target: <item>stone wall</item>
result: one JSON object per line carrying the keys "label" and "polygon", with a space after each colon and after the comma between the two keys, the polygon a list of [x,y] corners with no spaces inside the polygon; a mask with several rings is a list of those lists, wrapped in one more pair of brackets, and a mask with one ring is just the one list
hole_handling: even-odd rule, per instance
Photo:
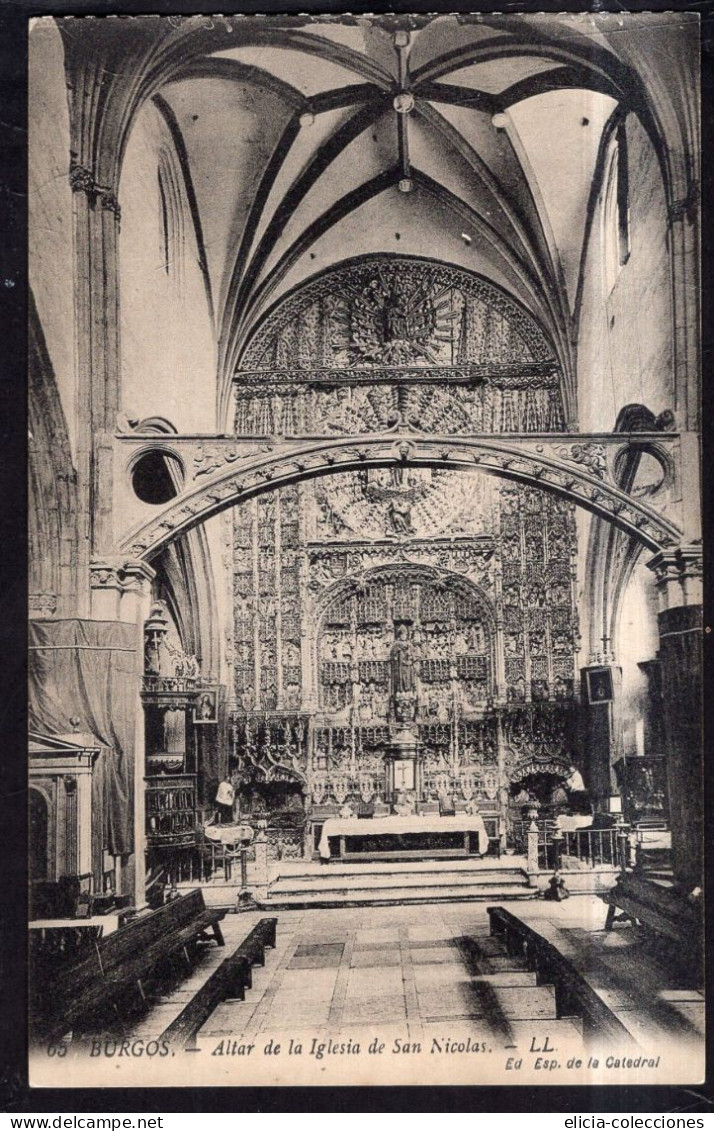
{"label": "stone wall", "polygon": [[667,212],[660,170],[652,144],[634,115],[629,115],[626,124],[629,201],[629,259],[618,268],[614,284],[610,290],[606,267],[608,230],[605,208],[605,184],[601,189],[593,212],[584,270],[584,283],[578,317],[578,359],[579,419],[581,430],[612,430],[621,407],[631,403],[643,403],[656,414],[673,407],[672,311],[669,254],[667,244]]}

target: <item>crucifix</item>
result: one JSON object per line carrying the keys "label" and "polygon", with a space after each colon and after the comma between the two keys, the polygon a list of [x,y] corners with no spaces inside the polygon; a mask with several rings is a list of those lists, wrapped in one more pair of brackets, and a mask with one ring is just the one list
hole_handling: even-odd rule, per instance
{"label": "crucifix", "polygon": [[413,774],[412,763],[400,762],[395,762],[395,790],[404,790],[411,787]]}
{"label": "crucifix", "polygon": [[410,79],[408,67],[407,49],[410,41],[409,31],[399,30],[394,33],[393,41],[398,60],[398,89],[393,100],[393,105],[397,115],[398,160],[400,172],[398,187],[401,192],[408,193],[414,188],[409,157],[408,134],[408,117],[415,107],[415,100],[410,88]]}

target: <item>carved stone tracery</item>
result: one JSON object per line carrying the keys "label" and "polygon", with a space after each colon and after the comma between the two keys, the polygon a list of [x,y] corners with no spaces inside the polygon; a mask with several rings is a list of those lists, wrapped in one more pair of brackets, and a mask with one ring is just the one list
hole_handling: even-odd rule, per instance
{"label": "carved stone tracery", "polygon": [[323,367],[331,362],[344,365],[403,364],[430,365],[496,361],[524,362],[546,360],[553,357],[549,344],[529,314],[495,285],[463,269],[411,257],[373,256],[330,270],[300,289],[265,320],[241,357],[240,369],[281,367],[297,358],[299,368]]}
{"label": "carved stone tracery", "polygon": [[564,426],[558,371],[550,345],[529,314],[492,283],[461,269],[414,258],[377,256],[339,267],[303,286],[263,322],[244,352],[236,377],[236,436],[268,435],[353,434],[384,431],[399,421],[432,433],[559,431]]}
{"label": "carved stone tracery", "polygon": [[[300,764],[305,790],[315,805],[357,804],[364,793],[384,787],[384,754],[393,724],[413,718],[424,753],[424,786],[430,793],[449,792],[497,809],[512,777],[531,765],[560,777],[573,749],[556,722],[572,704],[575,653],[578,643],[572,576],[575,535],[573,506],[534,488],[488,482],[486,491],[468,486],[462,521],[459,485],[464,473],[436,470],[411,481],[408,467],[377,474],[351,472],[274,492],[235,510],[234,540],[236,717],[240,729],[259,717],[275,720],[288,711],[303,711],[314,720],[301,736]],[[399,626],[405,625],[417,692],[399,715],[394,699],[392,651]],[[392,497],[418,489],[413,524],[424,536],[386,534],[385,520]],[[439,502],[454,500],[439,518],[440,534],[420,527],[416,510],[435,494]],[[512,728],[514,737],[499,739],[499,716],[506,733],[510,716],[542,719],[538,712],[551,711],[553,725]],[[270,750],[242,764],[271,767]]]}

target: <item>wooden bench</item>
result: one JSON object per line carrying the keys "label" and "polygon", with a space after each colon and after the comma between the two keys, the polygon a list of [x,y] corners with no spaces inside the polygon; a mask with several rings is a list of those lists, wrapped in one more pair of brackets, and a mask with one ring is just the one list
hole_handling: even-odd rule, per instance
{"label": "wooden bench", "polygon": [[196,1035],[220,1003],[231,998],[244,1000],[246,988],[252,988],[252,965],[265,965],[265,947],[275,948],[277,918],[265,918],[260,920],[232,954],[228,956],[212,974],[162,1035],[161,1039],[180,1047],[192,1043]]}
{"label": "wooden bench", "polygon": [[523,957],[531,969],[535,971],[538,981],[552,984],[555,990],[558,1018],[572,1014],[581,1017],[586,1034],[594,1035],[603,1040],[610,1040],[619,1044],[632,1042],[631,1034],[571,961],[550,941],[503,907],[487,907],[491,935],[501,937],[509,955]]}
{"label": "wooden bench", "polygon": [[667,940],[670,964],[687,973],[695,980],[701,979],[703,968],[703,949],[704,929],[702,908],[700,902],[688,900],[675,890],[671,884],[662,883],[635,872],[620,874],[614,887],[608,891],[600,894],[600,898],[608,907],[604,930],[611,931],[615,922],[629,921],[634,925],[640,925],[650,932]]}
{"label": "wooden bench", "polygon": [[162,962],[181,956],[190,970],[191,966],[190,948],[210,931],[218,947],[225,944],[219,924],[226,911],[206,908],[202,891],[196,890],[134,920],[107,937],[97,941],[93,952],[68,968],[58,971],[40,998],[40,1018],[36,1026],[38,1038],[47,1039],[83,1025],[95,1014],[120,1013],[123,998],[127,1003],[135,990],[145,999],[145,985]]}

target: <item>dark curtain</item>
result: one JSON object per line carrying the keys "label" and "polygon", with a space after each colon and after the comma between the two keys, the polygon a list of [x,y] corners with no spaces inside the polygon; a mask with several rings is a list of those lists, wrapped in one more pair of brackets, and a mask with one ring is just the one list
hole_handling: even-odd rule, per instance
{"label": "dark curtain", "polygon": [[70,718],[80,718],[79,730],[92,732],[105,747],[95,767],[97,801],[101,798],[103,814],[103,848],[115,855],[127,855],[133,851],[134,743],[138,696],[139,658],[139,630],[134,624],[72,619],[53,621],[31,621],[29,627],[29,728],[48,734],[69,734],[73,729]]}

